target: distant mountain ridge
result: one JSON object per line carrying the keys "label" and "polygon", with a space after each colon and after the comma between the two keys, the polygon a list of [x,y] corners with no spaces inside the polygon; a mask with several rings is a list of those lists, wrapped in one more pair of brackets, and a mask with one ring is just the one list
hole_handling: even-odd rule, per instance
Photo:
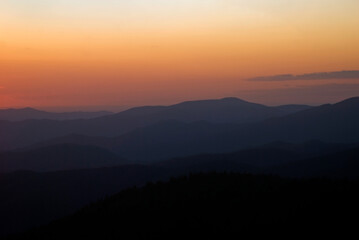
{"label": "distant mountain ridge", "polygon": [[155,121],[174,120],[186,122],[203,121],[207,121],[217,123],[245,123],[264,120],[269,118],[276,117],[311,108],[310,106],[304,105],[286,105],[275,107],[271,107],[260,104],[250,102],[237,98],[229,97],[220,99],[208,100],[188,101],[169,106],[147,106],[134,108],[121,112],[109,117],[112,118],[118,118],[132,116],[137,116],[148,117],[157,120]]}
{"label": "distant mountain ridge", "polygon": [[176,157],[183,157],[195,154],[208,153],[222,153],[235,151],[253,146],[263,145],[275,141],[282,141],[296,143],[314,140],[337,143],[359,143],[359,98],[352,98],[336,104],[319,106],[284,116],[247,124],[216,124],[205,122],[198,122],[186,123],[175,121],[165,121],[142,128],[135,129],[135,130],[112,139],[112,149],[122,155],[126,158],[141,161],[152,161]]}
{"label": "distant mountain ridge", "polygon": [[112,114],[114,113],[107,111],[85,112],[81,111],[71,112],[64,112],[60,113],[43,111],[28,107],[27,108],[11,109],[0,109],[0,120],[15,121],[21,121],[33,119],[37,119],[60,120],[65,120],[84,119],[88,119],[100,117]]}
{"label": "distant mountain ridge", "polygon": [[[252,103],[235,98],[223,98],[225,99],[194,101],[186,102],[170,106],[154,106],[133,108],[119,113],[91,119],[71,120],[66,121],[46,120],[30,120],[18,122],[0,121],[0,151],[23,147],[51,139],[65,136],[71,134],[76,134],[92,136],[115,137],[128,133],[137,129],[153,125],[165,121],[177,121],[185,123],[190,123],[200,121],[206,121],[213,124],[244,124],[263,121],[263,120],[287,115],[293,113],[295,106],[291,106],[289,110],[282,107],[270,107],[259,104]],[[299,106],[298,111],[304,107]]]}
{"label": "distant mountain ridge", "polygon": [[146,127],[137,129],[133,131],[113,139],[114,149],[126,158],[147,161],[163,159],[174,157],[181,157],[195,154],[206,153],[219,153],[235,151],[253,146],[261,145],[275,141],[282,141],[295,143],[309,141],[313,139],[326,142],[341,143],[359,143],[359,98],[353,98],[331,105],[325,105],[312,108],[281,117],[273,118],[258,122],[246,124],[216,124],[204,122],[186,123],[171,121],[163,122]]}

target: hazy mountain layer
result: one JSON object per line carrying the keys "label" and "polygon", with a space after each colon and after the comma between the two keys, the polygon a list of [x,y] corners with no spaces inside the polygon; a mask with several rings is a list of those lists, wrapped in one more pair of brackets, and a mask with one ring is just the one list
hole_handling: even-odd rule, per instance
{"label": "hazy mountain layer", "polygon": [[90,168],[94,168],[120,165],[124,163],[123,159],[115,154],[107,150],[94,146],[75,145],[63,144],[61,145],[55,145],[26,151],[16,152],[8,152],[0,153],[0,172],[8,172],[21,170],[36,171],[53,171],[66,170]]}
{"label": "hazy mountain layer", "polygon": [[188,123],[172,120],[163,121],[131,131],[114,138],[102,137],[96,137],[73,135],[43,142],[39,145],[67,143],[94,145],[106,148],[117,153],[131,161],[149,162],[204,153],[220,153],[237,151],[244,148],[253,147],[276,141],[282,141],[295,143],[316,140],[337,143],[359,143],[359,98],[353,98],[336,104],[315,107],[285,116],[268,119],[259,122],[243,124],[229,123],[213,123],[202,121]]}
{"label": "hazy mountain layer", "polygon": [[218,124],[237,124],[257,122],[262,120],[285,115],[310,107],[301,105],[297,106],[283,107],[270,107],[259,104],[251,103],[235,98],[227,98],[218,100],[210,100],[186,102],[172,106],[144,107],[134,108],[120,113],[92,119],[72,120],[66,121],[44,120],[30,120],[18,122],[0,121],[0,150],[13,149],[23,147],[43,141],[72,134],[79,134],[93,136],[100,136],[115,137],[132,131],[139,128],[149,126],[164,121],[173,120],[188,123],[199,121],[205,121]]}
{"label": "hazy mountain layer", "polygon": [[31,108],[24,108],[20,109],[0,109],[0,120],[16,121],[20,121],[34,119],[40,119],[59,120],[63,120],[84,119],[88,119],[100,117],[107,115],[114,114],[111,112],[106,111],[90,112],[84,112],[80,111],[74,112],[64,112],[60,113],[50,112],[43,111]]}

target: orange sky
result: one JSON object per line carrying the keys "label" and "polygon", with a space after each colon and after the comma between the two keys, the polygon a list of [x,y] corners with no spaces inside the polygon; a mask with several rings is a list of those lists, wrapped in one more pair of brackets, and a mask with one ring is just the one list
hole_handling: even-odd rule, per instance
{"label": "orange sky", "polygon": [[[327,99],[318,96],[276,99],[270,92],[276,89],[296,88],[310,85],[355,84],[356,80],[347,80],[272,82],[250,82],[245,79],[256,76],[292,73],[296,74],[359,69],[359,17],[359,2],[352,0],[290,0],[255,0],[251,1],[231,0],[166,1],[162,0],[105,1],[63,0],[5,0],[0,3],[0,107],[10,107],[33,106],[42,108],[80,106],[120,106],[156,104],[168,104],[190,99],[215,98],[230,96],[244,97],[272,105],[291,100],[300,103],[319,103]],[[353,95],[352,91],[343,91],[332,101]],[[268,92],[263,98],[263,90]]]}

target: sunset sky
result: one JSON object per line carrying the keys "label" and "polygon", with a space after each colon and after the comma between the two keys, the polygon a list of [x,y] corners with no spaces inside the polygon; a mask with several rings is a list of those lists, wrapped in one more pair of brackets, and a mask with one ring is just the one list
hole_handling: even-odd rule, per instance
{"label": "sunset sky", "polygon": [[64,109],[86,107],[114,110],[116,106],[171,104],[186,100],[225,97],[232,96],[271,105],[286,103],[298,103],[317,104],[337,101],[359,94],[359,77],[309,80],[267,81],[250,81],[249,78],[286,74],[298,75],[312,73],[359,70],[359,0],[105,0],[0,0],[0,108],[32,106],[47,109]]}

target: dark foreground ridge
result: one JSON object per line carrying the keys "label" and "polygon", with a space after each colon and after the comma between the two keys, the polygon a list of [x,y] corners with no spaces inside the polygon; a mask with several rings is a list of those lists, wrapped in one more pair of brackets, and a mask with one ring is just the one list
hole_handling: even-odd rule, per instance
{"label": "dark foreground ridge", "polygon": [[173,237],[194,231],[204,236],[217,233],[221,234],[234,231],[242,233],[256,233],[261,232],[265,234],[270,232],[281,233],[285,232],[298,233],[328,233],[333,230],[337,231],[354,232],[357,227],[355,219],[358,215],[359,181],[330,180],[322,179],[300,180],[291,180],[268,176],[259,176],[230,173],[209,173],[207,174],[198,174],[172,179],[168,182],[149,183],[144,188],[132,188],[93,204],[70,216],[57,221],[47,226],[36,229],[10,239],[119,239],[124,236],[133,239],[145,239],[152,236]]}
{"label": "dark foreground ridge", "polygon": [[[171,177],[176,177],[193,173],[230,172],[275,175],[292,178],[316,178],[349,179],[354,180],[359,178],[359,148],[355,145],[337,144],[313,141],[297,144],[281,142],[276,142],[259,147],[230,153],[218,154],[206,154],[170,159],[150,165],[123,165],[114,167],[81,169],[51,172],[35,172],[23,171],[0,174],[0,237],[10,234],[22,232],[48,223],[74,213],[88,204],[134,186],[143,186],[149,181],[166,181]],[[108,157],[107,151],[94,152],[92,147],[80,146],[66,146],[47,147],[44,154],[27,155],[36,161],[23,161],[30,164],[41,163],[37,166],[55,166],[64,162],[62,158],[68,158],[65,162],[77,163],[102,165]],[[55,149],[60,149],[57,157],[52,160],[46,158],[56,155]],[[63,151],[69,148],[76,150],[72,155],[70,151]],[[40,148],[40,153],[44,153]]]}

